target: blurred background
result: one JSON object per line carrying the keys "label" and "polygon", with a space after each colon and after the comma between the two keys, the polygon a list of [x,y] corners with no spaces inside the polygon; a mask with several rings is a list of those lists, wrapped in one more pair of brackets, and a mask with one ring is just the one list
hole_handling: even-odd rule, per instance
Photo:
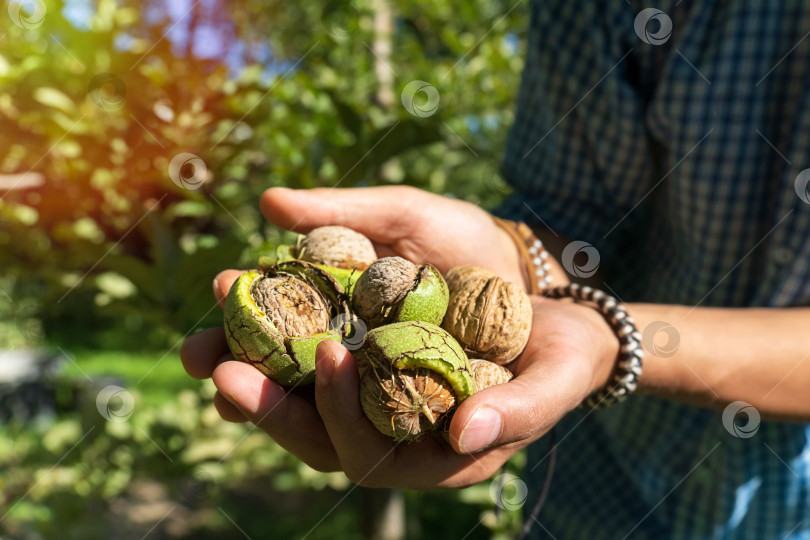
{"label": "blurred background", "polygon": [[[210,290],[213,276],[224,267],[250,267],[257,257],[294,237],[265,223],[256,202],[265,188],[408,184],[493,208],[509,191],[496,172],[513,112],[525,45],[526,5],[510,0],[359,0],[340,2],[185,0],[6,0],[7,13],[0,13],[0,537],[5,538],[367,538],[507,538],[520,527],[520,511],[495,507],[488,482],[462,491],[396,492],[355,488],[340,474],[318,474],[284,452],[260,431],[220,420],[212,404],[213,386],[186,376],[177,357],[183,337],[221,322]],[[519,472],[520,455],[509,466]]]}

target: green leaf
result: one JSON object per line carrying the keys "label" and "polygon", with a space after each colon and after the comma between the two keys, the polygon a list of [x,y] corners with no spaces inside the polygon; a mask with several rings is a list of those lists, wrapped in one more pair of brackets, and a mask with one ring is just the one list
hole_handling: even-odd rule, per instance
{"label": "green leaf", "polygon": [[34,91],[33,98],[44,105],[58,109],[66,113],[71,113],[75,111],[75,104],[69,97],[57,89],[49,87],[39,87]]}
{"label": "green leaf", "polygon": [[340,119],[342,125],[359,139],[363,129],[363,119],[351,106],[344,101],[340,99],[336,93],[332,91],[327,91],[326,93],[331,99]]}
{"label": "green leaf", "polygon": [[140,294],[156,303],[162,302],[163,285],[164,277],[159,267],[152,266],[137,258],[128,255],[116,254],[111,254],[105,258],[102,265],[103,269],[118,273],[135,285]]}

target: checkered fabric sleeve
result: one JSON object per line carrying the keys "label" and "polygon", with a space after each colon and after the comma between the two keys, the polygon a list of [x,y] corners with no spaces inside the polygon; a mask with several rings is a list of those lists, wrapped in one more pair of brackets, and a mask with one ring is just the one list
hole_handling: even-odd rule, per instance
{"label": "checkered fabric sleeve", "polygon": [[[803,0],[660,0],[654,7],[637,1],[539,0],[532,2],[524,73],[502,173],[515,190],[498,212],[500,216],[539,225],[541,220],[559,236],[588,243],[597,250],[605,288],[626,301],[729,307],[810,305],[810,2]],[[558,460],[548,501],[532,531],[533,538],[582,539],[810,539],[810,425],[762,421],[753,435],[726,428],[719,413],[647,396],[636,396],[621,405],[600,411],[574,411],[558,427]],[[529,509],[543,480],[545,448],[542,440],[531,447],[526,473],[530,491]]]}

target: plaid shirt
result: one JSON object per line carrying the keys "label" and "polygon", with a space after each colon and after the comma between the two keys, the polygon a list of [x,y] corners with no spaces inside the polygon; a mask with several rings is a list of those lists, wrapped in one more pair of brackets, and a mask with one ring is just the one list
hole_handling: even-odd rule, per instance
{"label": "plaid shirt", "polygon": [[[623,300],[705,306],[801,306],[810,304],[810,206],[804,169],[810,168],[810,0],[658,0],[655,11],[640,14],[645,5],[635,1],[539,0],[532,3],[527,58],[517,109],[502,172],[516,190],[499,211],[505,216],[547,226],[561,236],[590,243],[598,250],[605,287]],[[652,397],[634,396],[624,404],[598,412],[573,411],[558,426],[559,452],[548,501],[533,528],[533,538],[582,539],[810,539],[810,425],[763,421],[754,437],[736,437],[724,428],[720,413]],[[547,444],[542,440],[530,448],[526,476],[530,510],[545,475]]]}

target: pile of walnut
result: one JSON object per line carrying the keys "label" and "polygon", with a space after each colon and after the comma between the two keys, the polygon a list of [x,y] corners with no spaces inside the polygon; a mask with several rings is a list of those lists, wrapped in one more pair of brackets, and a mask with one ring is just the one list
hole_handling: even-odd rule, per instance
{"label": "pile of walnut", "polygon": [[235,282],[226,301],[225,326],[229,347],[237,359],[251,364],[280,385],[291,387],[312,382],[315,376],[315,349],[323,339],[351,344],[360,372],[360,401],[365,414],[380,432],[398,441],[416,439],[429,432],[446,430],[456,405],[477,391],[510,381],[512,373],[503,366],[519,356],[528,342],[532,313],[530,301],[523,289],[482,268],[467,266],[454,267],[444,276],[430,264],[419,266],[399,257],[377,258],[373,245],[365,236],[344,227],[319,227],[300,239],[296,246],[282,246],[271,263],[260,262],[260,269],[248,271]]}

